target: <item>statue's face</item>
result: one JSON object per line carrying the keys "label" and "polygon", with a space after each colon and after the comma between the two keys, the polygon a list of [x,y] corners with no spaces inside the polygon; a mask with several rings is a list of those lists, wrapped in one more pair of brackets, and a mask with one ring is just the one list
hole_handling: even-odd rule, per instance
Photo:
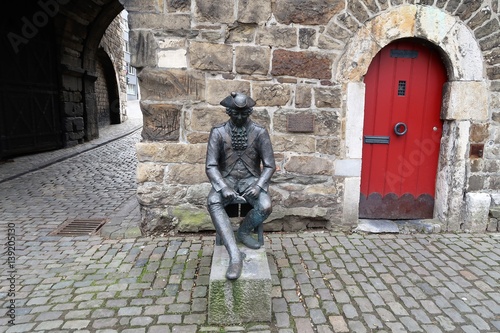
{"label": "statue's face", "polygon": [[251,112],[247,109],[229,109],[228,112],[232,122],[235,126],[240,127],[244,126],[248,120],[249,117]]}

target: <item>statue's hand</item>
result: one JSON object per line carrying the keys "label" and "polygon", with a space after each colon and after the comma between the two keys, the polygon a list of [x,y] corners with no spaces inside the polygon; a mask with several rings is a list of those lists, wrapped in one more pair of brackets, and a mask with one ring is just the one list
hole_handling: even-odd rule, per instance
{"label": "statue's hand", "polygon": [[237,197],[237,193],[232,189],[231,188],[226,186],[221,191],[222,196],[224,199],[231,200],[235,199]]}
{"label": "statue's hand", "polygon": [[260,187],[256,185],[253,185],[249,187],[243,194],[244,197],[249,197],[252,199],[257,199],[260,193],[261,189]]}

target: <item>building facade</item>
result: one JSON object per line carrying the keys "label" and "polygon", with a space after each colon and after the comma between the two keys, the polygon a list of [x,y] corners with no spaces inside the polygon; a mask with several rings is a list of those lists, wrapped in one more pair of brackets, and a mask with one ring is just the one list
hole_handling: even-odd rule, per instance
{"label": "building facade", "polygon": [[194,1],[169,1],[160,5],[155,1],[124,1],[129,14],[132,65],[141,69],[139,76],[144,117],[143,141],[138,144],[138,196],[142,210],[142,229],[147,233],[156,229],[194,231],[211,227],[204,203],[210,187],[204,171],[206,143],[211,127],[228,118],[219,103],[231,90],[247,93],[257,101],[252,118],[269,129],[278,166],[271,188],[274,210],[265,227],[270,230],[295,230],[320,227],[346,230],[356,226],[359,218],[430,219],[448,231],[476,231],[497,230],[496,222],[488,217],[490,208],[499,204],[499,152],[498,123],[500,76],[498,1],[433,0],[425,1],[382,0],[326,1],[244,0]]}
{"label": "building facade", "polygon": [[[85,0],[19,0],[2,14],[1,40],[2,50],[0,97],[0,157],[76,145],[99,136],[100,74],[123,65],[104,51],[103,37],[106,30],[123,9],[128,11],[130,54],[129,66],[136,67],[144,118],[143,141],[136,146],[139,163],[137,172],[138,196],[142,213],[141,227],[146,234],[160,230],[195,231],[213,228],[205,207],[210,185],[204,171],[206,143],[211,127],[228,119],[219,102],[233,90],[249,94],[257,103],[252,118],[269,129],[278,167],[270,188],[275,208],[265,227],[269,230],[301,230],[307,228],[353,229],[360,219],[422,219],[449,231],[498,231],[497,208],[500,204],[500,115],[500,35],[499,0],[254,0]],[[125,97],[124,83],[117,83],[116,95]],[[108,88],[108,102],[115,99]]]}

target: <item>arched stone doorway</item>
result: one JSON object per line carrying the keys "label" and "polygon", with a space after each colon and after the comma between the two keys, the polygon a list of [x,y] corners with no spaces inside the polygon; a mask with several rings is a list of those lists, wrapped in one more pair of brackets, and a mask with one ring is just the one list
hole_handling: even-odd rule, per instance
{"label": "arched stone doorway", "polygon": [[[459,230],[464,217],[464,194],[466,185],[467,169],[466,162],[471,121],[485,121],[488,116],[488,92],[481,51],[472,33],[467,26],[441,10],[432,7],[408,5],[394,8],[375,17],[363,26],[350,41],[337,67],[337,80],[347,86],[345,109],[346,115],[346,158],[359,162],[362,158],[362,142],[365,88],[363,78],[372,60],[380,50],[394,40],[411,37],[422,38],[432,43],[441,50],[447,66],[449,81],[444,88],[441,118],[444,122],[436,184],[436,192],[434,216],[448,231]],[[357,220],[360,191],[360,176],[346,178],[344,198],[344,219],[348,221]]]}

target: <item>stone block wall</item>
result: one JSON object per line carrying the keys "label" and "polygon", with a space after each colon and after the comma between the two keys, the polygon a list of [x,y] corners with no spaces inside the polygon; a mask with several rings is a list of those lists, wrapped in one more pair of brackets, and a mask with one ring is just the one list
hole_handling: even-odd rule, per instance
{"label": "stone block wall", "polygon": [[[232,91],[240,91],[251,95],[257,102],[252,119],[267,127],[271,135],[278,167],[271,186],[274,210],[265,228],[275,230],[299,230],[311,227],[349,229],[356,225],[361,162],[361,137],[364,94],[363,76],[372,59],[381,48],[396,39],[406,37],[425,38],[442,47],[449,68],[450,96],[447,101],[445,122],[449,121],[450,138],[443,138],[443,152],[463,136],[463,152],[456,163],[446,155],[440,163],[444,175],[437,178],[442,182],[442,213],[436,212],[446,231],[459,229],[450,220],[468,217],[464,192],[492,193],[498,191],[498,153],[500,146],[498,135],[500,80],[499,62],[498,1],[436,0],[352,0],[294,0],[219,0],[153,1],[123,0],[129,14],[132,65],[140,69],[141,106],[144,116],[143,141],[137,145],[139,164],[137,172],[138,196],[142,211],[142,229],[147,234],[156,230],[195,231],[212,228],[206,209],[206,197],[210,188],[204,169],[206,143],[211,127],[227,119],[220,101]],[[488,105],[481,105],[476,113],[467,108],[462,115],[453,105],[459,102],[456,80],[479,85],[477,96]],[[485,144],[480,157],[471,155],[471,144]],[[455,171],[463,181],[449,180]],[[453,215],[457,204],[460,212]]]}

